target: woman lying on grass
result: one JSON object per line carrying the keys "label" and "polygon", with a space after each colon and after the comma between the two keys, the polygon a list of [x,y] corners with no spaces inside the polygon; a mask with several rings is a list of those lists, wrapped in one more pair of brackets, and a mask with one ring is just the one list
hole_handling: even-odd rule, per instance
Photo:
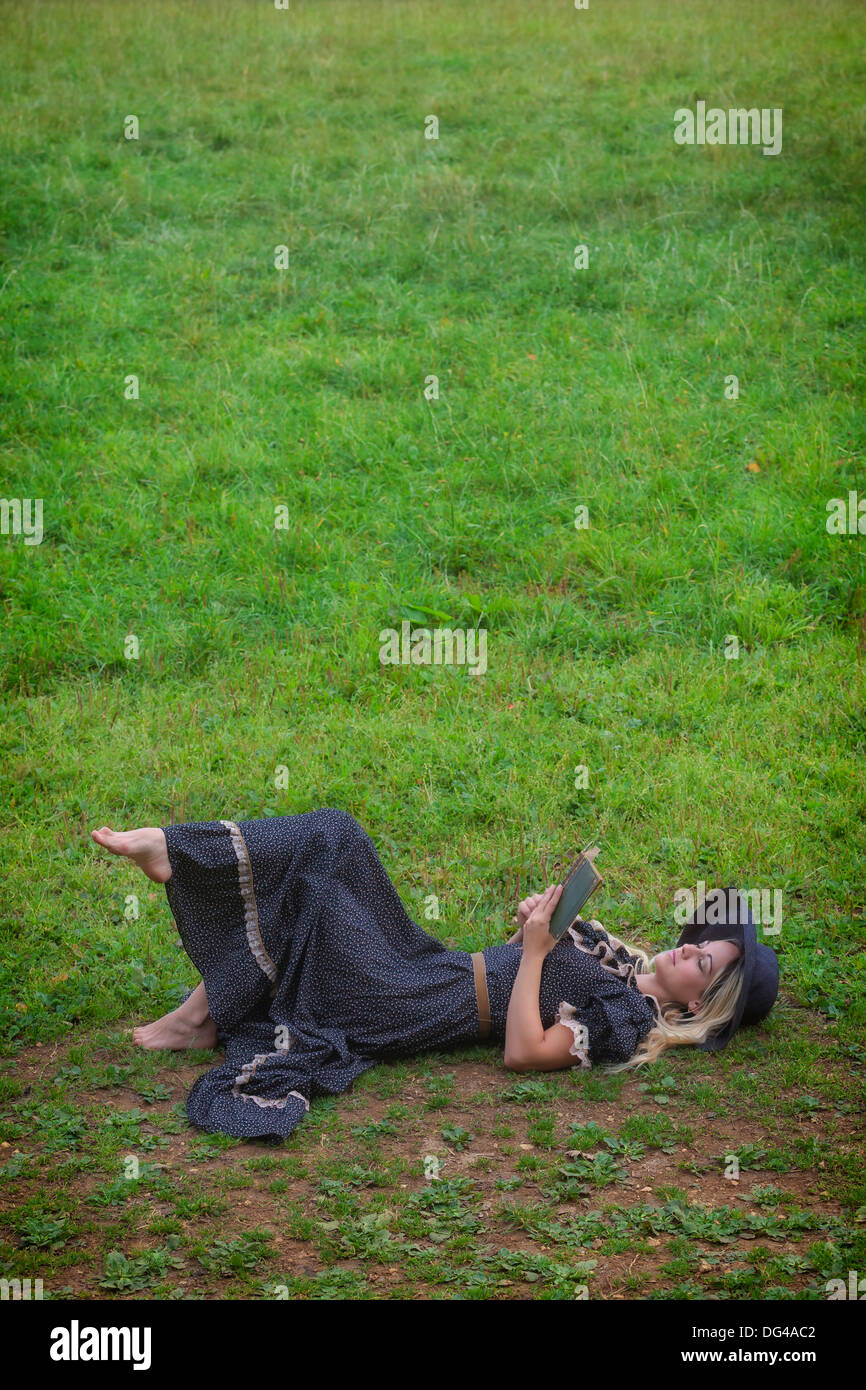
{"label": "woman lying on grass", "polygon": [[756,1022],[770,1011],[778,990],[778,962],[771,948],[756,943],[754,925],[737,910],[704,927],[700,908],[674,949],[651,957],[605,933],[599,923],[578,921],[556,942],[547,927],[562,890],[557,884],[519,904],[515,937],[473,953],[449,949],[410,919],[366,832],[347,812],[323,810],[261,820],[200,822],[116,833],[106,827],[91,832],[97,844],[134,860],[149,878],[164,885],[183,945],[203,979],[179,1008],[132,1034],[145,1049],[226,1046],[226,1062],[196,1079],[187,1101],[188,1118],[201,1129],[241,1137],[288,1136],[319,1094],[339,1094],[376,1062],[471,1043],[488,1037],[504,1046],[504,1065],[519,1072],[613,1063],[616,1071],[653,1061],[671,1046],[689,1044],[711,1049],[723,1046],[742,1023]]}

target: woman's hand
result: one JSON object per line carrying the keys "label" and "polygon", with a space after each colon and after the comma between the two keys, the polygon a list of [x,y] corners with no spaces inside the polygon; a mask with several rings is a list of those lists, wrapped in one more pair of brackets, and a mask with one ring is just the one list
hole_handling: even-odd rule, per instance
{"label": "woman's hand", "polygon": [[516,918],[519,928],[523,927],[531,913],[541,900],[543,894],[539,893],[530,896],[525,899],[518,905]]}
{"label": "woman's hand", "polygon": [[523,928],[530,914],[540,901],[543,895],[539,893],[530,896],[520,902],[513,920],[518,924],[518,930],[507,939],[507,944],[523,943]]}
{"label": "woman's hand", "polygon": [[525,901],[534,903],[521,928],[524,953],[544,957],[557,945],[549,930],[550,919],[563,891],[563,884],[550,885],[545,892]]}

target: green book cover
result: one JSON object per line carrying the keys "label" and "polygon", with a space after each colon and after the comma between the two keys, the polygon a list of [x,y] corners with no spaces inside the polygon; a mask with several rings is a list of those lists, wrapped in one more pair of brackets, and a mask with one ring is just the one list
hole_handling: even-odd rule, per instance
{"label": "green book cover", "polygon": [[563,892],[552,914],[549,926],[550,934],[558,940],[574,922],[580,913],[581,909],[603,881],[602,877],[595,868],[593,861],[599,851],[597,847],[591,847],[581,853],[571,866],[563,883]]}

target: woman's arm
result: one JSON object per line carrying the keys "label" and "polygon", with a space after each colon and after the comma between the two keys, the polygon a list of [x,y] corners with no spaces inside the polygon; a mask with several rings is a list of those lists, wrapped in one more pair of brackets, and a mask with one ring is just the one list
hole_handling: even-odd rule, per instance
{"label": "woman's arm", "polygon": [[562,885],[553,885],[541,896],[523,926],[524,950],[510,997],[507,1016],[504,1061],[507,1068],[518,1071],[533,1070],[555,1070],[574,1064],[572,1052],[573,1033],[567,1025],[557,1023],[545,1031],[541,1022],[539,1003],[539,992],[544,958],[556,944],[549,931],[550,917],[562,892]]}
{"label": "woman's arm", "polygon": [[549,1071],[576,1065],[575,1056],[571,1050],[574,1040],[573,1031],[566,1025],[558,1022],[545,1031],[541,1022],[539,1007],[539,988],[543,958],[535,959],[524,955],[512,990],[507,1017],[504,1062],[506,1068],[520,1072],[535,1070]]}
{"label": "woman's arm", "polygon": [[525,1059],[538,1049],[543,1042],[544,1034],[539,1012],[539,990],[544,957],[537,953],[530,954],[524,949],[510,997],[506,1022],[505,1053],[504,1059],[506,1067],[517,1070],[521,1069]]}

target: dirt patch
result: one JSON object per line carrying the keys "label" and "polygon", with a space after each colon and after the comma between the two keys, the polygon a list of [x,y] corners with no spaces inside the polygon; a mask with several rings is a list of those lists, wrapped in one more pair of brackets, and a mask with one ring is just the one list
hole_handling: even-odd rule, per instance
{"label": "dirt patch", "polygon": [[[807,1211],[826,1223],[847,1218],[822,1158],[811,1168],[741,1168],[739,1178],[725,1177],[720,1156],[751,1145],[754,1152],[788,1146],[798,1137],[824,1138],[823,1113],[786,1117],[738,1095],[710,1117],[684,1098],[665,1110],[638,1086],[642,1074],[628,1078],[616,1100],[589,1100],[564,1088],[547,1099],[509,1100],[506,1094],[522,1077],[503,1070],[498,1060],[437,1060],[396,1088],[386,1084],[387,1063],[369,1072],[322,1116],[316,1104],[286,1144],[247,1142],[232,1144],[189,1127],[178,1110],[195,1078],[214,1062],[190,1063],[181,1056],[102,1088],[78,1082],[67,1063],[71,1043],[51,1043],[0,1063],[0,1077],[14,1076],[21,1091],[2,1107],[7,1122],[21,1122],[23,1106],[35,1103],[75,1106],[94,1128],[67,1149],[51,1152],[37,1134],[2,1139],[0,1165],[21,1154],[31,1157],[0,1186],[7,1267],[44,1277],[47,1286],[82,1298],[203,1297],[267,1297],[267,1288],[285,1281],[337,1279],[332,1297],[373,1296],[448,1297],[440,1276],[431,1281],[427,1266],[484,1269],[502,1249],[519,1260],[596,1261],[588,1282],[593,1298],[641,1297],[672,1280],[671,1232],[646,1232],[618,1242],[602,1234],[577,1244],[590,1213],[662,1206],[676,1192],[697,1212]],[[594,1123],[614,1137],[629,1117],[662,1115],[692,1135],[670,1140],[671,1153],[649,1145],[639,1157],[616,1152],[617,1180],[556,1197],[564,1164],[605,1148],[575,1149],[572,1126]],[[133,1136],[127,1146],[162,1177],[115,1207],[86,1201],[117,1177],[115,1160],[74,1167],[93,1153],[92,1135],[104,1115],[145,1112],[135,1134],[155,1145],[139,1153]],[[431,1193],[430,1158],[438,1165],[435,1176],[466,1196],[467,1234],[462,1238],[459,1220],[438,1249],[428,1238],[434,1226],[352,1254],[359,1228],[366,1238],[379,1220],[419,1219],[411,1195]],[[778,1236],[743,1231],[719,1244],[696,1237],[687,1277],[699,1281],[732,1268],[748,1269],[750,1248],[804,1258],[819,1231]],[[118,1249],[132,1262],[165,1249],[170,1238],[184,1264],[136,1291],[102,1288],[107,1252]],[[75,1232],[53,1250],[24,1242],[21,1223],[30,1210],[48,1215],[66,1209]],[[205,1270],[196,1252],[243,1243],[256,1231],[267,1241],[267,1254],[241,1269]],[[516,1274],[506,1260],[484,1296],[532,1300],[549,1272]],[[853,1115],[834,1114],[833,1154],[855,1154],[862,1141]],[[124,1038],[115,1046],[97,1046],[87,1061],[99,1067],[141,1064]],[[515,1220],[514,1208],[554,1224],[552,1238]],[[424,1252],[425,1266],[414,1272],[400,1252],[399,1240]],[[792,1263],[786,1286],[805,1289],[815,1276]],[[433,1108],[431,1086],[448,1073],[454,1080]],[[168,1095],[146,1104],[140,1091],[163,1086]],[[338,1242],[346,1229],[352,1234],[344,1258]],[[768,1186],[780,1190],[779,1203],[765,1197]]]}

